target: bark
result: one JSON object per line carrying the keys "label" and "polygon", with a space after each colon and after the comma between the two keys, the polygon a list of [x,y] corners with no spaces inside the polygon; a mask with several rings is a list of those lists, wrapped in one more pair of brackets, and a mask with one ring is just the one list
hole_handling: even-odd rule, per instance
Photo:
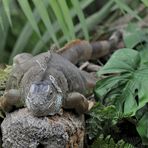
{"label": "bark", "polygon": [[25,108],[6,115],[6,117],[3,121],[1,125],[2,134],[3,146],[5,148],[35,148],[39,147],[50,148],[83,148],[84,136],[84,115],[79,116],[73,113],[69,112],[64,112],[62,116],[58,115],[49,117],[35,117]]}

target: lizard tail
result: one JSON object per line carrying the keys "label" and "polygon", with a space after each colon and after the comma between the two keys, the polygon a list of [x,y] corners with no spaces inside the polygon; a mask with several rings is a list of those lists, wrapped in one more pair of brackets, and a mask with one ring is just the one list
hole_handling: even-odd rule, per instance
{"label": "lizard tail", "polygon": [[114,49],[121,40],[122,38],[122,33],[120,31],[116,31],[118,32],[113,33],[109,40],[100,41],[89,43],[88,41],[82,40],[75,40],[67,44],[57,52],[59,54],[65,58],[67,59],[74,64],[78,63],[80,61],[86,61],[90,59],[94,59],[102,57],[106,55],[113,49]]}

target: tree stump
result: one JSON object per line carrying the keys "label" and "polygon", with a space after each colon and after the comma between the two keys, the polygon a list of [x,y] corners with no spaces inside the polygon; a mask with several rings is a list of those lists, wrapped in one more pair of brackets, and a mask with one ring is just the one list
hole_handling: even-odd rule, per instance
{"label": "tree stump", "polygon": [[48,148],[83,148],[84,138],[84,115],[77,115],[71,112],[64,112],[62,116],[58,115],[47,117],[35,117],[26,109],[28,108],[25,108],[18,110],[9,114],[8,113],[5,119],[4,119],[1,125],[2,135],[3,145],[1,145],[5,148],[43,148],[41,147]]}

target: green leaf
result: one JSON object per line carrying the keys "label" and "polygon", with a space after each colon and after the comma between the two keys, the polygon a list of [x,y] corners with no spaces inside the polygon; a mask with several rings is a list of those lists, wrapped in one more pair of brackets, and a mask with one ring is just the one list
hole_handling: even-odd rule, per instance
{"label": "green leaf", "polygon": [[59,5],[58,1],[56,0],[51,0],[50,3],[51,6],[56,16],[58,22],[62,29],[62,31],[68,42],[71,38],[71,35],[70,37],[68,26],[66,26],[65,20],[64,20],[62,11],[60,6]]}
{"label": "green leaf", "polygon": [[79,1],[77,0],[71,0],[71,1],[73,4],[75,8],[75,9],[80,21],[82,29],[84,33],[85,39],[88,40],[89,40],[89,36],[87,27],[86,22],[83,11],[82,10],[80,7]]}
{"label": "green leaf", "polygon": [[33,15],[32,11],[30,7],[30,5],[28,1],[29,0],[18,0],[18,2],[20,5],[25,15],[29,21],[31,25],[35,31],[38,35],[40,37],[41,36],[40,33],[38,26]]}
{"label": "green leaf", "polygon": [[148,112],[146,112],[140,120],[137,125],[137,130],[140,135],[142,139],[142,143],[145,145],[148,145]]}
{"label": "green leaf", "polygon": [[106,102],[104,100],[111,98],[114,98],[115,102],[111,101],[119,110],[124,112],[126,114],[132,113],[132,115],[135,115],[136,111],[140,109],[147,103],[148,103],[148,94],[147,90],[148,86],[148,65],[143,65],[140,54],[139,52],[131,49],[121,49],[117,51],[116,51],[101,70],[99,71],[99,75],[104,74],[113,74],[113,75],[98,82],[97,83],[95,91],[98,97],[104,99],[102,102]]}
{"label": "green leaf", "polygon": [[[116,114],[117,116],[117,111],[115,107],[116,106],[111,105],[109,106],[105,106],[98,102],[91,110],[89,113],[88,113],[91,118],[88,120],[87,121],[87,130],[89,134],[88,134],[91,139],[103,133],[105,128],[105,127],[109,129],[110,128],[112,127],[110,126],[113,126],[115,122],[114,122],[117,118],[115,120]],[[105,123],[107,124],[104,124]]]}
{"label": "green leaf", "polygon": [[[112,76],[101,80],[97,82],[95,92],[97,95],[97,97],[101,99],[105,99],[105,100],[100,100],[103,102],[107,102],[105,101],[107,99],[114,98],[115,96],[115,101],[114,103],[111,99],[112,102],[119,110],[124,112],[124,114],[127,114],[132,113],[132,115],[135,115],[136,111],[142,108],[148,101],[148,94],[147,90],[148,86],[148,76],[147,78],[148,73],[148,69],[139,70],[141,69],[138,70],[131,74],[131,76],[129,75],[124,74],[120,76]],[[119,105],[121,105],[122,106],[124,103],[124,108],[122,109],[121,107],[121,110]],[[114,93],[112,93],[109,95],[106,94],[111,91]],[[115,93],[113,90],[115,89],[116,90]],[[138,92],[136,93],[135,91],[137,90]],[[122,88],[121,86],[122,84]]]}
{"label": "green leaf", "polygon": [[95,140],[91,146],[91,148],[133,148],[135,147],[130,144],[125,142],[126,141],[121,140],[117,142],[115,142],[113,138],[109,135],[107,137],[102,135],[101,135],[97,137],[96,136]]}
{"label": "green leaf", "polygon": [[[142,108],[148,101],[148,94],[146,90],[146,89],[148,86],[148,78],[144,75],[143,74],[139,75],[138,76],[138,72],[136,73],[135,71],[134,78],[129,80],[127,84],[125,89],[122,91],[125,92],[121,95],[124,96],[125,100],[124,107],[124,113],[132,113],[132,115],[135,115],[136,111]],[[135,91],[136,90],[139,92],[135,93]],[[148,71],[147,69],[147,73],[148,75]],[[141,77],[142,75],[142,79]]]}
{"label": "green leaf", "polygon": [[142,41],[146,41],[146,39],[145,32],[138,27],[137,25],[132,23],[131,25],[130,23],[126,29],[125,33],[124,34],[124,42],[127,48],[133,48],[138,44],[144,42]]}
{"label": "green leaf", "polygon": [[57,46],[59,46],[58,41],[56,37],[55,31],[53,30],[55,30],[52,24],[50,19],[45,5],[43,1],[38,0],[37,2],[37,0],[33,0],[34,3],[43,21],[48,31],[49,35],[51,35],[52,38],[54,42]]}
{"label": "green leaf", "polygon": [[[94,13],[86,19],[86,22],[88,30],[93,29],[91,28],[98,24],[101,23],[102,23],[103,19],[106,18],[111,11],[111,9],[114,5],[114,1],[110,0],[112,1],[108,1],[100,10],[95,13]],[[77,24],[75,28],[76,30],[77,33],[81,28],[81,26],[79,23],[78,26]]]}
{"label": "green leaf", "polygon": [[[17,39],[13,48],[13,50],[9,59],[9,63],[12,63],[12,60],[15,55],[24,51],[24,49],[30,38],[34,30],[33,29],[31,26],[31,24],[27,21],[22,30],[18,38]],[[35,19],[35,20],[37,24],[40,20],[41,19],[39,15],[38,16],[38,12],[36,8],[33,12],[33,16]],[[48,5],[48,0],[44,0],[44,3],[46,4],[46,8]],[[40,42],[45,45],[45,43],[43,39],[41,39]],[[48,35],[49,37],[49,32]]]}
{"label": "green leaf", "polygon": [[12,1],[8,0],[2,0],[5,11],[10,24],[12,27],[11,15],[10,17],[11,12],[10,14],[10,8],[9,10],[10,2]]}
{"label": "green leaf", "polygon": [[126,48],[122,48],[124,49],[117,50],[108,61],[105,65],[98,73],[98,75],[113,73],[117,73],[130,72],[134,71],[140,63],[140,55],[137,51],[130,49]]}
{"label": "green leaf", "polygon": [[[1,15],[0,15],[0,25],[2,30],[4,30],[4,25],[3,25],[3,21]],[[0,13],[1,14],[1,13]]]}
{"label": "green leaf", "polygon": [[60,0],[59,2],[58,0],[59,6],[60,6],[63,17],[63,20],[68,28],[69,34],[70,32],[71,39],[75,39],[76,38],[75,35],[75,31],[72,18],[71,19],[70,11],[65,0]]}
{"label": "green leaf", "polygon": [[118,87],[119,86],[119,82],[125,83],[128,79],[129,75],[124,75],[122,76],[118,76],[114,77],[116,76],[111,76],[98,81],[96,84],[95,92],[96,96],[100,99],[104,96],[111,90],[116,86]]}
{"label": "green leaf", "polygon": [[141,61],[141,65],[142,63],[144,67],[146,65],[147,67],[148,63],[148,43],[147,41],[147,45],[142,45],[142,49],[140,51]]}
{"label": "green leaf", "polygon": [[4,55],[5,54],[1,54],[5,52],[6,54],[5,47],[4,49],[6,41],[7,37],[7,36],[9,25],[8,19],[6,17],[6,13],[5,15],[4,9],[1,5],[0,8],[0,13],[1,17],[0,15],[0,20],[3,20],[2,25],[2,27],[0,27],[0,32],[1,36],[0,43],[0,50],[1,56],[0,54],[0,59],[3,59]]}
{"label": "green leaf", "polygon": [[[42,36],[42,40],[39,40],[34,48],[32,53],[35,54],[39,53],[42,48],[44,47],[45,43],[46,43],[50,40],[51,36],[48,35],[48,31],[45,31],[44,35]],[[85,9],[88,5],[92,3],[94,0],[86,0],[88,1],[84,0],[81,2],[80,3],[81,9]],[[56,20],[53,25],[55,28],[54,27],[55,32],[56,32],[60,31],[60,27],[57,22]],[[66,40],[66,38],[67,37],[63,36],[59,39],[59,45],[61,43],[63,46],[62,42],[63,44]],[[71,17],[74,18],[76,16],[74,8],[73,7],[70,11]],[[77,32],[77,29],[76,30]]]}
{"label": "green leaf", "polygon": [[[111,10],[111,6],[112,7],[114,3],[113,1],[108,1],[110,2],[106,3],[104,7],[99,11],[95,13],[86,19],[86,22],[88,29],[91,29],[92,27],[93,26],[100,22],[108,15]],[[93,2],[95,0],[89,0],[87,1],[83,0],[80,4],[82,9],[86,8],[89,4]],[[43,46],[44,45],[42,41],[39,41],[33,50],[34,51],[35,49],[35,52],[32,53],[38,53],[39,49],[41,49]],[[59,43],[65,43],[65,38],[67,38],[67,36],[63,35],[65,36],[63,36],[59,39]],[[79,25],[78,23],[75,27],[75,31],[77,32],[80,31],[81,27],[80,23]],[[43,36],[44,40],[47,41],[50,39],[48,35],[47,36],[47,32],[45,32],[45,34]],[[71,12],[71,16],[73,17],[75,16],[74,9],[72,9]]]}
{"label": "green leaf", "polygon": [[144,4],[144,5],[148,7],[148,0],[141,0]]}
{"label": "green leaf", "polygon": [[138,16],[136,12],[129,7],[124,1],[118,0],[114,0],[120,9],[125,11],[129,14],[137,19],[137,20],[142,21],[142,19]]}

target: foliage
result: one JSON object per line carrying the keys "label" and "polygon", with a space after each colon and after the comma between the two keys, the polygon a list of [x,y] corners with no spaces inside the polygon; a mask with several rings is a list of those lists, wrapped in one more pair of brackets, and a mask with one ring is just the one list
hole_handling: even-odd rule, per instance
{"label": "foliage", "polygon": [[12,62],[12,58],[18,53],[26,51],[36,54],[42,51],[49,49],[49,46],[53,44],[53,43],[60,47],[66,42],[72,39],[79,38],[84,38],[88,41],[91,37],[90,32],[97,24],[101,24],[104,19],[110,14],[116,11],[122,10],[124,13],[128,13],[136,19],[141,20],[141,19],[137,12],[134,11],[135,8],[133,7],[136,3],[140,4],[141,3],[137,0],[133,2],[133,6],[129,7],[128,5],[129,1],[124,1],[112,0],[101,2],[99,3],[103,3],[103,7],[100,9],[96,8],[96,10],[94,9],[93,13],[88,14],[85,10],[93,4],[97,7],[95,0],[74,0],[76,1],[70,0],[71,1],[63,0],[42,0],[44,1],[38,0],[29,1],[19,0],[2,0],[0,3],[0,33],[3,34],[0,41],[0,51],[3,55],[1,53],[1,62],[6,61],[10,55],[9,62]]}
{"label": "foliage", "polygon": [[[147,32],[144,28],[142,31],[139,27],[138,28],[136,24],[132,23],[128,25],[125,31],[124,37],[124,41],[126,45],[126,47],[131,48],[137,47],[135,46],[139,44],[139,43],[144,43],[145,41],[145,44],[148,40],[147,41],[147,36],[144,34]],[[142,45],[144,44],[140,44]]]}
{"label": "foliage", "polygon": [[[4,93],[6,86],[6,82],[12,69],[12,67],[7,65],[2,65],[1,63],[0,68],[0,99],[3,99],[2,96]],[[2,119],[3,119],[5,115],[4,114],[4,113],[1,109],[0,107],[0,121],[2,117]]]}
{"label": "foliage", "polygon": [[[112,19],[116,14],[121,15],[120,11],[124,14],[128,14],[140,22],[142,20],[137,9],[142,2],[147,7],[147,0],[137,0],[133,1],[129,0],[122,1],[116,0],[109,0],[104,1],[102,7],[98,8],[95,0],[41,0],[31,0],[33,1],[25,0],[2,0],[0,3],[0,32],[1,36],[0,41],[0,62],[12,62],[12,58],[18,53],[27,51],[35,54],[49,49],[49,48],[53,43],[60,47],[62,46],[71,39],[80,38],[90,40],[92,28],[95,28],[96,25],[101,25],[105,26],[111,19],[116,21],[116,18]],[[102,103],[98,104],[94,110],[90,114],[91,118],[89,122],[92,123],[89,128],[93,131],[90,136],[92,139],[95,136],[99,137],[101,133],[107,134],[112,126],[116,125],[120,119],[135,115],[137,119],[137,129],[143,140],[144,143],[148,137],[146,134],[147,124],[146,120],[147,114],[142,114],[147,102],[147,95],[146,91],[147,85],[146,71],[148,53],[143,47],[141,51],[134,51],[132,48],[143,45],[142,43],[147,43],[145,33],[138,29],[134,32],[133,32],[136,27],[130,26],[128,30],[133,30],[125,34],[125,42],[128,48],[121,50],[114,54],[112,58],[107,62],[111,64],[106,65],[100,74],[102,75],[107,73],[107,77],[98,82],[96,86],[96,94]],[[93,3],[97,9],[96,9],[91,13],[85,12]],[[99,30],[100,33],[103,30]],[[116,56],[119,56],[118,60]],[[111,74],[108,74],[109,70]],[[110,142],[113,143],[112,139]]]}
{"label": "foliage", "polygon": [[88,121],[87,119],[87,128],[89,139],[94,139],[92,138],[98,137],[102,134],[106,136],[109,134],[110,134],[111,128],[115,127],[114,126],[118,121],[119,120],[123,118],[127,118],[130,117],[130,114],[125,115],[118,111],[117,110],[114,105],[111,105],[105,106],[100,103],[97,103],[92,109],[89,113],[90,118],[89,119]]}
{"label": "foliage", "polygon": [[2,94],[1,93],[5,90],[6,84],[6,82],[8,78],[12,68],[11,66],[7,66],[3,68],[1,65],[0,70],[0,97]]}
{"label": "foliage", "polygon": [[[148,114],[147,110],[148,96],[147,90],[148,86],[148,76],[147,78],[148,72],[148,51],[147,30],[142,31],[138,28],[135,28],[135,25],[132,25],[128,27],[126,34],[124,37],[125,43],[127,47],[127,48],[122,49],[118,50],[115,52],[104,66],[98,73],[99,76],[106,76],[102,80],[98,81],[96,85],[95,93],[98,99],[102,104],[107,105],[115,105],[117,112],[122,112],[123,115],[127,114],[131,114],[131,117],[135,116],[136,118],[136,122],[137,130],[142,139],[143,144],[147,145],[148,137],[147,133],[148,125],[147,120]],[[114,115],[116,114],[111,114]]]}
{"label": "foliage", "polygon": [[148,127],[148,112],[146,111],[143,115],[142,117],[139,121],[137,125],[137,130],[142,138],[143,142],[143,144],[148,145],[148,131],[147,133]]}
{"label": "foliage", "polygon": [[148,1],[146,0],[141,0],[145,5],[146,6],[148,7]]}
{"label": "foliage", "polygon": [[110,135],[109,135],[106,137],[105,137],[102,135],[100,135],[95,141],[91,147],[92,148],[134,148],[132,145],[127,143],[122,140],[121,140],[116,143],[114,142],[113,137],[112,139]]}
{"label": "foliage", "polygon": [[[148,72],[148,66],[145,62],[144,64],[143,61],[141,57],[139,52],[131,49],[125,48],[126,49],[121,49],[117,51],[113,54],[111,58],[102,69],[102,70],[99,71],[98,75],[105,74],[110,74],[114,73],[115,74],[120,74],[117,76],[112,76],[108,78],[104,79],[111,82],[110,83],[105,85],[99,85],[103,82],[101,80],[97,85],[96,93],[100,98],[99,94],[101,93],[102,95],[102,90],[101,88],[105,89],[104,93],[107,94],[114,87],[118,88],[119,92],[113,93],[115,94],[110,94],[111,96],[109,97],[113,98],[112,95],[116,95],[115,99],[115,103],[117,107],[119,110],[124,112],[125,113],[131,113],[135,116],[136,111],[141,108],[148,102],[147,98],[148,96],[147,92],[148,82],[148,76],[147,78]],[[122,93],[120,90],[122,86]],[[111,86],[109,88],[108,84],[109,85]]]}

